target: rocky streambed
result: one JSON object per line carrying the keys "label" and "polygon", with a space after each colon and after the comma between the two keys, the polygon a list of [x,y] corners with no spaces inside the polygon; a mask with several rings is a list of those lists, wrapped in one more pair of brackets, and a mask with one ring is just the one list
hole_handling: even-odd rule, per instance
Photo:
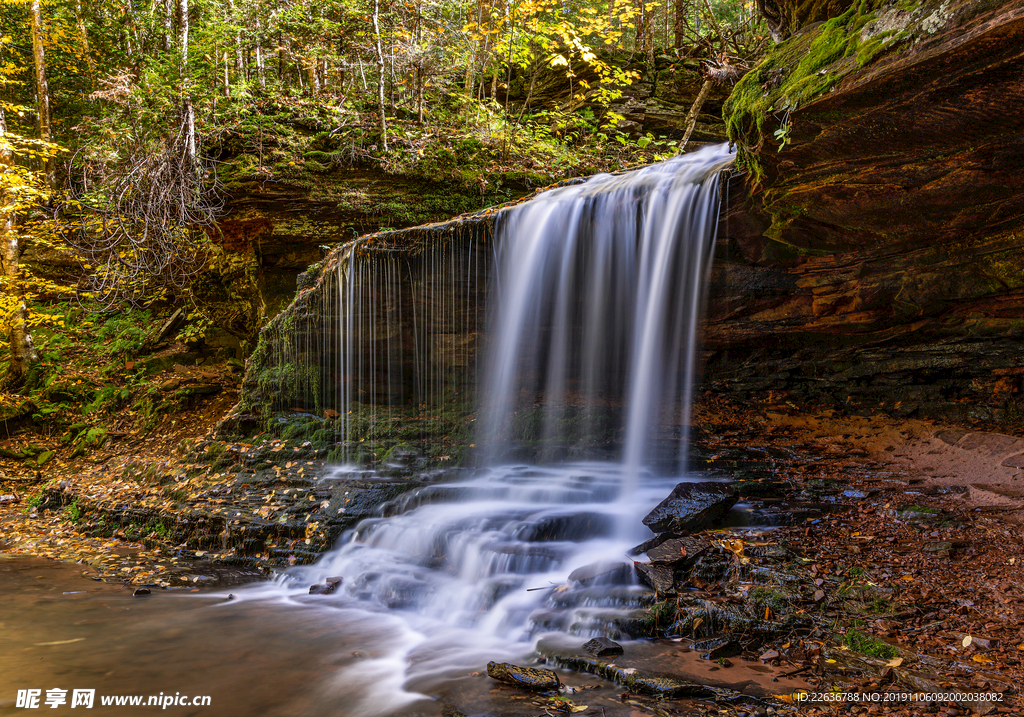
{"label": "rocky streambed", "polygon": [[[794,702],[793,694],[839,692],[905,696],[917,693],[988,695],[985,699],[841,706],[845,713],[1016,713],[1024,650],[1021,616],[1019,505],[1013,497],[1013,438],[884,419],[800,414],[781,405],[752,417],[722,406],[701,416],[704,430],[693,460],[708,479],[683,484],[646,521],[657,533],[626,555],[608,554],[609,563],[580,566],[534,586],[542,604],[530,608],[530,638],[522,645],[486,642],[439,680],[411,679],[414,689],[463,714],[566,712],[586,705],[582,713],[735,714],[836,712],[837,705]],[[466,469],[424,470],[421,455],[398,455],[384,471],[331,472],[306,438],[271,437],[250,444],[211,441],[192,446],[190,461],[138,465],[116,460],[49,486],[33,504],[19,491],[1,507],[5,554],[23,553],[82,561],[81,573],[108,580],[128,596],[145,586],[152,594],[134,600],[158,600],[189,590],[209,591],[258,578],[311,562],[350,526],[403,510],[466,479]],[[560,687],[540,692],[488,677],[487,662],[555,672]],[[308,596],[309,586],[335,576],[323,571],[291,591],[287,600],[334,614],[346,604],[345,589]],[[384,592],[401,612],[403,591]]]}

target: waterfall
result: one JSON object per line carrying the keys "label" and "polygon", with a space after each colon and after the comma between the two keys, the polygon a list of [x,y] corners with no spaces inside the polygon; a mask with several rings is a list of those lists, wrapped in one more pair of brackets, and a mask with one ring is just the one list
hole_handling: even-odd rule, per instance
{"label": "waterfall", "polygon": [[[653,592],[635,583],[626,554],[651,534],[640,519],[681,480],[695,370],[699,317],[717,226],[719,174],[733,159],[722,145],[622,175],[603,175],[555,190],[498,213],[492,238],[475,229],[456,241],[434,237],[412,253],[364,239],[336,254],[322,270],[321,299],[302,293],[288,320],[278,322],[277,354],[264,356],[270,383],[279,386],[309,357],[318,357],[310,379],[279,399],[335,408],[341,435],[386,428],[404,406],[439,417],[446,393],[468,396],[475,390],[464,377],[471,365],[482,364],[478,384],[480,467],[403,494],[343,536],[338,547],[313,566],[290,569],[277,584],[252,591],[337,610],[353,625],[380,626],[384,611],[398,638],[376,637],[375,656],[341,672],[339,685],[375,684],[387,676],[387,689],[372,691],[346,714],[382,714],[432,692],[439,682],[479,670],[488,660],[525,659],[534,640],[549,632],[627,639],[642,634],[641,608],[653,601]],[[335,595],[306,598],[307,587],[330,576],[342,579]],[[350,480],[342,470],[327,480]],[[594,568],[610,558],[619,566]],[[482,324],[484,296],[490,307]]]}
{"label": "waterfall", "polygon": [[599,175],[584,183],[551,191],[502,215],[495,228],[496,264],[488,332],[492,344],[483,368],[482,427],[477,442],[487,446],[485,465],[494,462],[524,440],[538,445],[541,459],[563,458],[571,445],[621,444],[620,457],[634,474],[654,456],[655,441],[675,443],[675,469],[683,468],[696,361],[698,327],[718,219],[718,174],[732,159],[726,146],[710,148],[623,175]]}

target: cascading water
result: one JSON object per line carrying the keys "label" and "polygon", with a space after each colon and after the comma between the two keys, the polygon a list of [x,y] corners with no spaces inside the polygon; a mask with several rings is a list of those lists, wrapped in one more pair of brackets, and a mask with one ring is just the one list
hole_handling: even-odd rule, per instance
{"label": "cascading water", "polygon": [[542,457],[553,458],[570,443],[620,443],[620,457],[634,475],[651,457],[654,438],[675,438],[677,468],[684,469],[699,320],[718,218],[718,172],[732,161],[727,148],[712,148],[620,176],[600,175],[583,184],[550,191],[504,216],[496,228],[497,265],[495,286],[492,290],[492,348],[483,369],[485,377],[482,441],[489,445],[486,463],[492,463],[523,439],[543,444]]}
{"label": "cascading water", "polygon": [[[247,592],[252,598],[270,594],[301,600],[309,585],[332,575],[343,578],[340,591],[316,604],[343,611],[348,621],[371,620],[380,633],[377,657],[343,669],[339,681],[366,686],[346,714],[387,713],[430,692],[438,677],[464,675],[493,659],[521,659],[532,649],[530,639],[546,632],[627,637],[636,633],[637,611],[651,596],[623,570],[603,566],[569,583],[572,570],[608,559],[625,564],[626,552],[651,534],[639,521],[680,479],[693,379],[699,316],[718,216],[718,175],[732,160],[726,146],[709,148],[622,176],[601,175],[581,184],[557,189],[504,213],[495,230],[490,316],[480,385],[482,466],[456,482],[440,482],[403,495],[344,537],[339,547],[312,566],[290,570],[278,584]],[[353,282],[357,247],[346,256],[348,285],[339,278],[332,299],[352,307],[361,288]],[[359,360],[358,339],[341,339],[344,363]],[[525,445],[542,460],[540,465],[509,463]],[[396,270],[384,273],[388,297],[402,292]],[[617,446],[603,462],[584,452],[595,446]],[[353,390],[347,377],[342,387],[317,387],[321,394]],[[666,462],[657,450],[668,442],[675,446]],[[397,299],[375,310],[394,313],[401,302]],[[577,456],[575,463],[543,463]],[[353,325],[343,327],[342,336],[353,336]]]}

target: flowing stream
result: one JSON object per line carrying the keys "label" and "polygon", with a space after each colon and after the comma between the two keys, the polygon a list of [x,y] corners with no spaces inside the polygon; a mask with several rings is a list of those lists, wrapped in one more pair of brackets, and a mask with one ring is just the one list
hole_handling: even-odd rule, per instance
{"label": "flowing stream", "polygon": [[[700,315],[717,226],[719,173],[733,161],[727,148],[720,145],[620,176],[602,175],[580,184],[559,188],[503,213],[497,225],[486,334],[478,393],[479,467],[402,495],[342,538],[338,547],[313,565],[289,570],[275,582],[234,590],[234,598],[206,596],[217,603],[182,621],[187,630],[223,637],[225,624],[268,642],[284,661],[317,651],[320,676],[302,698],[280,698],[260,713],[371,715],[438,712],[435,696],[481,670],[489,660],[525,661],[539,636],[557,631],[585,639],[601,634],[624,640],[643,631],[641,612],[652,598],[628,570],[627,552],[652,534],[639,521],[685,474],[689,405],[695,377]],[[282,630],[262,623],[268,620],[294,624],[304,643],[282,648]],[[274,668],[242,661],[236,666],[262,687]],[[310,596],[309,585],[337,577],[343,581],[335,594]],[[249,707],[188,714],[252,714],[252,696],[236,689],[235,699]],[[352,386],[318,388],[351,401]],[[215,659],[198,680],[230,669]],[[322,480],[347,480],[349,473],[340,468]],[[397,270],[381,275],[390,288],[397,283]],[[146,644],[140,635],[120,651]],[[354,250],[344,271],[353,276]],[[345,302],[343,284],[333,300]]]}

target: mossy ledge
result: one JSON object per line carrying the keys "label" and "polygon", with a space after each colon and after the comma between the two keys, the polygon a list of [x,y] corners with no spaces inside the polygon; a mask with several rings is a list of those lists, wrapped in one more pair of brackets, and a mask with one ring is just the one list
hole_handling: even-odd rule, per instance
{"label": "mossy ledge", "polygon": [[[763,180],[764,168],[757,154],[773,146],[781,153],[795,139],[792,113],[813,103],[845,83],[854,83],[866,69],[884,69],[900,60],[926,51],[930,41],[952,27],[966,27],[975,18],[1005,3],[998,0],[984,0],[980,2],[940,0],[859,0],[837,17],[801,28],[783,42],[777,44],[763,61],[737,84],[723,109],[729,139],[738,145],[738,164],[748,170],[755,185]],[[826,121],[833,118],[822,116],[814,119]]]}

